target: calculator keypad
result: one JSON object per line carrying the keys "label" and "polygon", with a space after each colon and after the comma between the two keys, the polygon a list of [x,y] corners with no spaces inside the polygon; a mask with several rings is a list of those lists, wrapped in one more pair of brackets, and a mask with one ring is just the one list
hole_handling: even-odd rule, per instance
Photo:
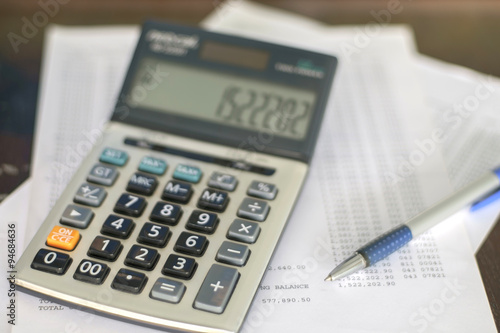
{"label": "calculator keypad", "polygon": [[241,204],[239,208],[237,213],[238,217],[245,218],[252,220],[261,222],[266,219],[269,212],[270,208],[269,204],[265,201],[251,198],[245,198]]}
{"label": "calculator keypad", "polygon": [[147,204],[144,198],[142,197],[126,193],[123,193],[120,197],[116,203],[114,209],[115,212],[127,215],[134,217],[138,217],[141,216]]}
{"label": "calculator keypad", "polygon": [[118,272],[115,277],[112,283],[112,288],[126,292],[137,294],[141,292],[145,285],[148,279],[144,273],[122,268]]}
{"label": "calculator keypad", "polygon": [[145,172],[157,175],[163,175],[165,172],[167,168],[167,164],[164,160],[152,157],[146,156],[144,157],[143,157],[138,167],[139,171]]}
{"label": "calculator keypad", "polygon": [[214,213],[207,212],[199,210],[194,210],[189,218],[185,228],[195,231],[198,231],[204,233],[210,234],[214,233],[217,226],[219,222],[218,216]]}
{"label": "calculator keypad", "polygon": [[128,154],[124,151],[116,149],[110,148],[105,148],[101,154],[100,159],[98,159],[102,162],[112,164],[118,166],[124,166],[128,159]]}
{"label": "calculator keypad", "polygon": [[70,265],[72,261],[71,257],[68,254],[49,250],[45,249],[40,249],[36,255],[31,265],[32,268],[49,273],[60,275],[64,274]]}
{"label": "calculator keypad", "polygon": [[150,297],[154,299],[166,302],[173,303],[179,303],[186,289],[185,285],[181,282],[170,279],[164,278],[158,278],[150,292]]}
{"label": "calculator keypad", "polygon": [[135,225],[131,219],[111,214],[106,219],[101,229],[102,234],[124,239],[128,238],[135,226]]}
{"label": "calculator keypad", "polygon": [[216,260],[220,262],[229,264],[237,266],[243,266],[246,262],[250,254],[250,250],[246,245],[234,243],[232,242],[226,241],[222,243],[222,244],[216,255]]}
{"label": "calculator keypad", "polygon": [[142,246],[138,245],[133,245],[129,251],[125,259],[125,264],[130,266],[134,266],[138,268],[149,270],[153,269],[159,259],[159,255],[157,250]]}
{"label": "calculator keypad", "polygon": [[[199,262],[216,261],[205,275],[203,283],[197,287],[198,291],[195,299],[190,300],[193,308],[218,314],[223,313],[240,278],[239,268],[244,267],[251,258],[251,245],[257,243],[262,230],[260,224],[266,220],[270,212],[270,205],[267,200],[274,200],[278,190],[273,184],[256,180],[241,189],[248,196],[232,204],[232,219],[220,220],[230,205],[230,197],[239,185],[239,180],[233,175],[218,171],[212,172],[204,184],[199,184],[203,176],[202,168],[188,164],[177,164],[170,179],[166,179],[161,192],[156,195],[163,200],[149,199],[160,185],[168,167],[167,161],[146,155],[136,165],[137,171],[125,176],[123,192],[109,199],[114,201],[113,212],[101,220],[100,235],[94,235],[86,254],[90,258],[81,260],[72,273],[76,281],[98,285],[106,284],[107,276],[113,276],[108,283],[113,289],[134,294],[141,294],[148,283],[148,274],[158,269],[164,277],[157,278],[149,289],[149,299],[176,304],[182,302],[189,284],[199,267]],[[112,191],[106,187],[114,186],[123,166],[130,162],[128,153],[122,150],[106,148],[87,176],[87,181],[81,184],[72,200],[77,204],[69,204],[63,212],[59,223],[72,227],[56,226],[47,237],[46,246],[72,252],[78,245],[82,236],[78,229],[86,229],[96,219],[93,209],[102,206],[106,198],[112,196]],[[61,275],[66,273],[72,262],[70,254],[41,248],[32,262],[32,268],[44,272]],[[228,240],[218,244],[210,244],[210,236],[218,232],[223,233]],[[209,258],[205,254],[210,246],[217,246],[214,257]],[[187,206],[195,194],[196,201]],[[116,271],[112,268],[118,265],[124,265]],[[183,217],[185,210],[187,217]],[[146,211],[149,215],[143,216]]]}
{"label": "calculator keypad", "polygon": [[202,256],[208,245],[208,239],[204,236],[195,234],[187,232],[182,232],[174,246],[175,251],[196,256]]}
{"label": "calculator keypad", "polygon": [[155,224],[148,222],[143,225],[143,226],[138,236],[137,241],[144,244],[155,246],[161,248],[165,246],[171,234],[169,227],[162,225]]}
{"label": "calculator keypad", "polygon": [[102,203],[107,195],[106,191],[103,187],[92,185],[87,183],[83,183],[80,187],[74,198],[74,202],[86,205],[95,207],[99,207]]}
{"label": "calculator keypad", "polygon": [[184,164],[178,164],[174,172],[173,177],[174,179],[181,180],[193,183],[197,183],[201,180],[202,173],[201,169],[195,166],[188,165]]}
{"label": "calculator keypad", "polygon": [[158,184],[157,179],[153,176],[149,176],[144,174],[138,173],[134,173],[130,179],[127,186],[126,190],[130,192],[148,196],[152,195],[156,188]]}
{"label": "calculator keypad", "polygon": [[181,218],[183,212],[180,206],[178,205],[165,202],[158,202],[154,207],[150,216],[150,220],[169,225],[175,225],[179,222],[180,216]]}
{"label": "calculator keypad", "polygon": [[193,275],[197,267],[197,264],[194,258],[187,257],[174,254],[171,254],[167,259],[162,269],[162,274],[181,278],[186,279],[190,279]]}
{"label": "calculator keypad", "polygon": [[237,178],[231,175],[218,172],[213,172],[207,184],[211,187],[221,189],[227,191],[234,191],[238,183]]}
{"label": "calculator keypad", "polygon": [[229,201],[229,197],[227,193],[223,191],[216,190],[210,189],[205,189],[202,193],[198,201],[197,206],[202,209],[212,210],[218,212],[224,212],[227,206]]}
{"label": "calculator keypad", "polygon": [[77,245],[81,236],[78,230],[69,228],[61,226],[55,226],[49,234],[47,238],[46,243],[48,246],[57,248],[69,251],[72,251]]}
{"label": "calculator keypad", "polygon": [[247,194],[254,197],[263,199],[272,200],[276,197],[277,193],[277,187],[273,184],[268,183],[259,181],[253,181],[249,187],[247,191]]}
{"label": "calculator keypad", "polygon": [[94,284],[102,284],[107,276],[109,272],[109,267],[105,264],[90,260],[85,259],[81,261],[74,274],[73,277],[77,280]]}
{"label": "calculator keypad", "polygon": [[87,228],[94,216],[94,214],[92,210],[88,208],[71,204],[66,207],[63,213],[60,222],[62,224],[83,229]]}
{"label": "calculator keypad", "polygon": [[227,238],[238,241],[251,244],[255,243],[260,233],[260,227],[257,223],[244,220],[240,219],[235,219],[229,228],[227,234]]}
{"label": "calculator keypad", "polygon": [[91,170],[87,178],[87,181],[97,184],[108,186],[113,185],[116,180],[118,176],[118,172],[116,168],[111,166],[107,166],[100,164],[96,164]]}
{"label": "calculator keypad", "polygon": [[123,247],[120,241],[100,236],[96,236],[88,251],[89,256],[101,259],[112,261],[116,260],[121,251]]}
{"label": "calculator keypad", "polygon": [[191,197],[193,192],[191,184],[186,183],[172,180],[168,182],[163,190],[162,199],[175,202],[182,203],[188,203]]}
{"label": "calculator keypad", "polygon": [[222,313],[224,310],[227,304],[239,278],[239,274],[237,270],[233,268],[220,265],[214,264],[207,275],[196,297],[194,304],[195,308],[215,313]]}

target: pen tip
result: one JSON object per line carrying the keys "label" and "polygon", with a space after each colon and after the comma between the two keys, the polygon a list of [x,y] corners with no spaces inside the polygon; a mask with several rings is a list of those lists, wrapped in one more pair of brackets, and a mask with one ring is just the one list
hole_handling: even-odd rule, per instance
{"label": "pen tip", "polygon": [[331,275],[329,275],[323,280],[326,281],[332,281],[333,280]]}

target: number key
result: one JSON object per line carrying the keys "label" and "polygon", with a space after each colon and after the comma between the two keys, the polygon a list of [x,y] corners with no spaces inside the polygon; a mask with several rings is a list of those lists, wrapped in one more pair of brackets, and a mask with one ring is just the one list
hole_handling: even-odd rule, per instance
{"label": "number key", "polygon": [[126,193],[125,193],[120,196],[114,208],[115,212],[135,217],[139,217],[143,212],[147,204],[144,198]]}
{"label": "number key", "polygon": [[169,239],[171,233],[169,227],[161,225],[154,224],[147,221],[142,228],[138,236],[137,241],[140,243],[151,245],[158,247],[164,247]]}
{"label": "number key", "polygon": [[101,236],[97,236],[92,243],[87,253],[89,256],[108,260],[112,261],[116,260],[116,259],[121,251],[122,246],[120,241],[107,238]]}
{"label": "number key", "polygon": [[102,284],[107,276],[109,272],[109,267],[105,264],[85,259],[81,261],[81,262],[73,276],[77,280],[94,284]]}
{"label": "number key", "polygon": [[182,232],[177,241],[174,247],[175,251],[193,255],[198,256],[202,256],[205,250],[208,245],[208,241],[206,237],[201,235],[194,234],[187,232]]}
{"label": "number key", "polygon": [[197,263],[194,259],[187,257],[171,254],[168,258],[162,270],[162,274],[169,275],[185,279],[190,279],[194,273],[197,267]]}
{"label": "number key", "polygon": [[192,213],[186,225],[188,229],[205,233],[212,234],[215,230],[218,224],[219,220],[216,214],[212,213],[205,212],[200,210],[196,210],[192,212]]}
{"label": "number key", "polygon": [[45,249],[40,249],[37,253],[31,265],[32,268],[42,271],[54,274],[61,275],[65,273],[70,264],[71,264],[72,260],[68,254],[52,251]]}
{"label": "number key", "polygon": [[152,249],[138,245],[133,245],[129,251],[124,261],[126,265],[149,270],[152,270],[156,264],[159,258],[158,251],[154,249]]}
{"label": "number key", "polygon": [[126,218],[111,214],[105,221],[101,229],[101,233],[112,236],[125,239],[128,238],[135,225],[131,219]]}
{"label": "number key", "polygon": [[178,205],[172,204],[165,202],[158,202],[153,209],[150,218],[151,220],[162,223],[172,225],[176,225],[178,222],[182,214],[182,208]]}

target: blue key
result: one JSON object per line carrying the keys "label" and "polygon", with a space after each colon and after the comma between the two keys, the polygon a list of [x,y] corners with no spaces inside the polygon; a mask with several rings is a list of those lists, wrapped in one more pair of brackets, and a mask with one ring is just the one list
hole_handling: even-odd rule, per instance
{"label": "blue key", "polygon": [[202,174],[201,170],[197,167],[187,165],[183,164],[179,164],[176,168],[173,175],[173,178],[186,181],[193,183],[198,183],[200,179]]}
{"label": "blue key", "polygon": [[141,161],[139,166],[139,170],[145,172],[151,173],[153,174],[160,175],[164,174],[167,168],[167,163],[163,160],[156,158],[145,156]]}
{"label": "blue key", "polygon": [[118,166],[124,166],[128,159],[128,154],[124,151],[119,150],[111,148],[105,148],[102,153],[100,157],[100,161],[106,163],[112,164]]}

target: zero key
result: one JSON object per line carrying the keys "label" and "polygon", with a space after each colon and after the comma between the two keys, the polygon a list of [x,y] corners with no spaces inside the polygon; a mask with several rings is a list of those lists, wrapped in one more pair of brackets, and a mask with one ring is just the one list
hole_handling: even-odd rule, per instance
{"label": "zero key", "polygon": [[66,272],[72,261],[72,260],[68,254],[49,250],[45,249],[40,249],[37,253],[31,265],[31,268],[49,273],[60,275],[64,274]]}

